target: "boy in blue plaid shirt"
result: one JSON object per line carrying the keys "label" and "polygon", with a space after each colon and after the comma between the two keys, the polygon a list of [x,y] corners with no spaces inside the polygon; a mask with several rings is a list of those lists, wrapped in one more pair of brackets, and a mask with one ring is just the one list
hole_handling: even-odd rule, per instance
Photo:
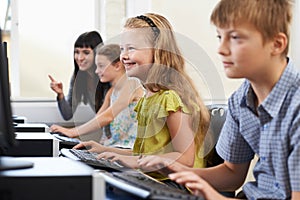
{"label": "boy in blue plaid shirt", "polygon": [[211,22],[217,27],[217,33],[220,43],[218,51],[222,61],[226,75],[230,78],[245,78],[244,82],[238,90],[233,93],[228,102],[228,114],[217,145],[217,152],[226,161],[222,164],[215,167],[203,169],[193,169],[183,166],[176,162],[163,161],[170,169],[176,172],[169,175],[171,179],[190,188],[194,194],[201,194],[207,199],[227,199],[216,191],[230,191],[238,189],[244,182],[252,159],[256,154],[259,159],[253,171],[255,181],[246,183],[242,188],[246,199],[300,199],[300,75],[287,55],[289,43],[289,28],[292,16],[292,2],[288,0],[221,0],[214,10],[211,16]]}

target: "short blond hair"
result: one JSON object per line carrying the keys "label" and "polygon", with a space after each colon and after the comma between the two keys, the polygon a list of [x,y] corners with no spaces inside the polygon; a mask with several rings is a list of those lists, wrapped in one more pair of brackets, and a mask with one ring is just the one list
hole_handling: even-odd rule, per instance
{"label": "short blond hair", "polygon": [[288,43],[287,47],[283,53],[285,56],[288,54],[288,50],[290,34],[290,26],[292,18],[292,10],[293,0],[221,0],[217,5],[213,11],[210,18],[212,23],[218,27],[222,27],[221,28],[230,26],[245,22],[249,22],[255,26],[258,31],[262,34],[263,40],[265,42],[272,39],[279,33],[284,33],[288,39]]}

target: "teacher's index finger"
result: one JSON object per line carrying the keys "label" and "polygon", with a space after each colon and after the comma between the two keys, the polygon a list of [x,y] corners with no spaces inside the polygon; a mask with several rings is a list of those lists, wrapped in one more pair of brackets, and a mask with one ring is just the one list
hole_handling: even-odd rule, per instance
{"label": "teacher's index finger", "polygon": [[48,75],[49,79],[53,82],[57,81],[50,75]]}

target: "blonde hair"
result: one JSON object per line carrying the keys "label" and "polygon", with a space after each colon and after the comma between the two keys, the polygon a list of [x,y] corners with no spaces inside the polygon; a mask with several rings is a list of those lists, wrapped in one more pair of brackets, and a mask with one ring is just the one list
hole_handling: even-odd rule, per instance
{"label": "blonde hair", "polygon": [[[289,44],[290,32],[289,30],[292,18],[292,0],[221,0],[214,9],[211,15],[211,22],[215,25],[219,27],[227,27],[231,25],[234,25],[245,22],[249,22],[255,26],[258,31],[262,34],[263,40],[265,42],[272,39],[279,33],[283,33],[287,36]],[[285,57],[288,53],[288,43],[287,47],[283,53]]]}
{"label": "blonde hair", "polygon": [[[192,80],[186,72],[185,69],[185,61],[177,44],[173,30],[171,25],[167,19],[160,15],[152,13],[146,13],[142,19],[138,17],[130,18],[125,22],[124,28],[147,28],[149,29],[143,37],[151,44],[153,44],[154,58],[153,64],[150,69],[144,86],[151,91],[156,92],[160,90],[172,90],[176,91],[191,113],[192,119],[192,129],[195,134],[195,142],[198,153],[203,141],[209,126],[209,120],[210,116],[206,106],[205,105],[195,87]],[[146,19],[150,19],[150,22]],[[155,31],[157,27],[158,31]]]}

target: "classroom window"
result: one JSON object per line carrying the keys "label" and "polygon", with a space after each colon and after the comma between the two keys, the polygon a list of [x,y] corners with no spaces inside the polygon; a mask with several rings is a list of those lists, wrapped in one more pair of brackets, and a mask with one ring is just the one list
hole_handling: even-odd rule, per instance
{"label": "classroom window", "polygon": [[64,83],[65,90],[67,91],[70,77],[73,70],[73,46],[76,39],[81,32],[83,32],[96,29],[95,24],[94,1],[78,0],[41,0],[14,0],[12,3],[13,12],[12,25],[12,30],[9,43],[11,52],[10,61],[10,77],[12,92],[12,96],[16,98],[49,98],[53,99],[54,94],[49,87],[49,81],[47,77],[49,73]]}

